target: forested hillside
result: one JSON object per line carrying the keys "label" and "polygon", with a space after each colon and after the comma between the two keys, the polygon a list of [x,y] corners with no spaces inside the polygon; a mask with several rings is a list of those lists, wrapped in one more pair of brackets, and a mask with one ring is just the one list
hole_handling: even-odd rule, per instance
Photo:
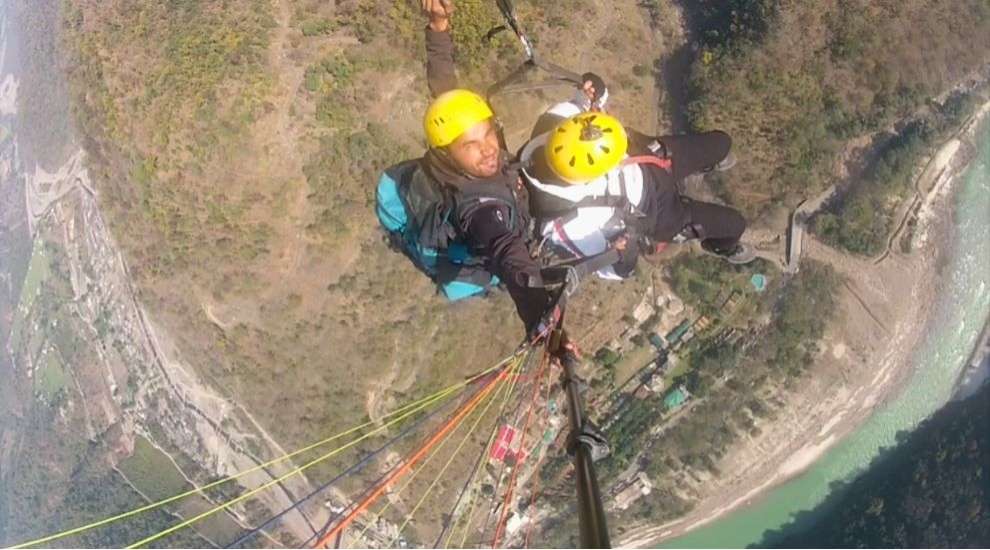
{"label": "forested hillside", "polygon": [[[389,164],[424,152],[419,118],[428,101],[424,70],[423,20],[416,1],[186,1],[66,2],[64,37],[79,121],[96,167],[101,200],[145,300],[194,367],[245,405],[289,443],[302,444],[323,431],[328,420],[356,419],[378,411],[390,401],[491,362],[516,346],[523,331],[506,296],[448,307],[406,261],[386,248],[370,205],[378,172]],[[548,5],[520,4],[520,15],[537,27],[602,38],[597,55],[586,55],[586,43],[569,44],[568,34],[536,33],[545,49],[564,41],[559,53],[582,52],[570,65],[601,69],[617,89],[652,89],[652,74],[632,74],[634,64],[652,64],[653,53],[616,42],[617,35],[648,37],[649,31],[632,0],[612,8],[588,2],[559,13]],[[522,52],[506,34],[485,46],[480,37],[499,21],[493,1],[459,1],[455,25],[464,82],[484,86],[522,60]],[[617,64],[609,53],[614,45],[624,60]],[[553,93],[569,99],[573,92],[564,88]],[[282,392],[266,391],[278,379]]]}
{"label": "forested hillside", "polygon": [[981,391],[962,402],[951,402],[875,461],[867,471],[847,485],[836,488],[837,497],[828,500],[823,506],[827,511],[806,531],[786,537],[774,546],[786,548],[984,548],[990,540],[990,454],[990,385],[985,385]]}
{"label": "forested hillside", "polygon": [[[351,425],[493,363],[516,346],[523,331],[505,294],[451,306],[436,296],[430,283],[384,243],[372,210],[374,184],[382,168],[425,151],[420,119],[429,99],[424,74],[423,19],[415,0],[65,0],[61,34],[75,109],[100,201],[150,316],[203,379],[241,404],[286,448],[296,448],[327,434],[330,426]],[[715,177],[717,194],[746,211],[756,225],[833,183],[846,144],[887,129],[990,60],[990,5],[984,0],[758,0],[618,0],[614,2],[517,0],[519,16],[546,58],[576,71],[595,70],[611,87],[613,110],[621,119],[646,132],[672,127],[673,113],[683,112],[694,129],[724,128],[733,135],[739,163],[731,173]],[[745,358],[766,368],[729,402],[742,408],[745,393],[763,389],[772,371],[781,380],[800,375],[810,362],[818,338],[832,301],[817,292],[835,282],[831,270],[816,264],[780,291],[792,303],[776,303],[768,344]],[[458,0],[454,24],[462,80],[481,89],[522,61],[522,50],[508,33],[486,44],[481,37],[500,20],[490,0]],[[650,467],[657,476],[672,467],[710,468],[736,435],[731,427],[702,422],[736,413],[710,401],[677,437],[684,440],[677,457],[660,453]],[[616,322],[642,297],[629,285],[588,285],[572,304],[574,333]],[[513,140],[527,133],[534,114],[552,100],[571,97],[572,90],[562,89],[495,102]],[[727,367],[708,347],[696,357],[707,367],[682,381],[703,396]],[[630,511],[628,517],[683,513],[691,504],[670,498],[670,507]],[[686,74],[663,74],[674,55],[687,55]],[[919,145],[895,165],[902,172],[925,150]],[[670,79],[685,84],[687,100],[663,89]],[[687,44],[672,28],[684,10]],[[839,207],[832,228],[848,219]],[[639,427],[626,426],[632,440]],[[866,187],[884,178],[864,179]]]}
{"label": "forested hillside", "polygon": [[836,164],[847,141],[885,129],[930,101],[972,71],[985,67],[990,49],[990,4],[983,0],[936,1],[912,0],[796,0],[705,0],[685,3],[701,49],[692,75],[689,111],[692,124],[698,128],[722,127],[732,134],[744,162],[725,179],[724,195],[753,214],[764,212],[783,201],[791,205],[835,182]]}

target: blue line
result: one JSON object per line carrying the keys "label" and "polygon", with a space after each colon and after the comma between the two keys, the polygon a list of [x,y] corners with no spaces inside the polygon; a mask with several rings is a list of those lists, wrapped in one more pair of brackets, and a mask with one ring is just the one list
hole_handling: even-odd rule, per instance
{"label": "blue line", "polygon": [[[354,504],[360,501],[382,483],[393,470],[402,464],[398,463],[390,469],[385,472],[373,483],[368,486],[357,498],[353,499],[351,504],[344,510],[350,510]],[[332,515],[321,529],[317,535],[304,542],[301,548],[309,548],[311,542],[323,536],[327,531],[332,523],[342,515],[344,511],[340,513]],[[430,413],[429,417],[439,411],[439,409]],[[479,378],[474,381],[483,379]]]}
{"label": "blue line", "polygon": [[[419,419],[374,451],[335,477],[276,515],[257,527],[252,529],[224,548],[232,548],[237,547],[270,525],[298,507],[311,498],[328,488],[341,479],[363,467],[375,457],[397,441],[411,432],[420,425],[437,413],[443,407],[440,407]],[[314,535],[307,540],[304,546],[308,546],[310,542],[318,535],[314,531]],[[338,516],[339,513],[331,516],[327,524]],[[327,530],[325,525],[321,532]]]}

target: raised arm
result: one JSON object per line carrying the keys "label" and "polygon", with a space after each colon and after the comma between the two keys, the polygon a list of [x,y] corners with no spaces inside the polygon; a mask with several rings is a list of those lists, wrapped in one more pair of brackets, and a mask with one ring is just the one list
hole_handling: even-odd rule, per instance
{"label": "raised arm", "polygon": [[425,31],[427,58],[427,75],[428,83],[431,93],[434,97],[458,87],[453,54],[454,45],[450,31],[450,18],[454,10],[453,0],[421,0],[422,9],[429,21]]}

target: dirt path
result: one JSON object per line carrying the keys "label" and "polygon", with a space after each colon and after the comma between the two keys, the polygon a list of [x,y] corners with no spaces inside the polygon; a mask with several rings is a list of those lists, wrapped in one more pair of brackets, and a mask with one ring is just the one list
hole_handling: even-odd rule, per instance
{"label": "dirt path", "polygon": [[277,270],[283,274],[292,272],[300,267],[305,241],[301,223],[308,209],[307,192],[303,172],[304,160],[300,152],[301,130],[294,122],[292,112],[293,103],[305,77],[305,64],[293,62],[290,56],[292,49],[290,37],[292,31],[292,13],[288,0],[273,0],[278,25],[273,38],[269,54],[269,65],[279,84],[274,101],[275,109],[261,124],[269,138],[267,146],[271,152],[268,158],[275,162],[274,172],[281,175],[291,188],[288,204],[288,215],[283,217],[283,247]]}

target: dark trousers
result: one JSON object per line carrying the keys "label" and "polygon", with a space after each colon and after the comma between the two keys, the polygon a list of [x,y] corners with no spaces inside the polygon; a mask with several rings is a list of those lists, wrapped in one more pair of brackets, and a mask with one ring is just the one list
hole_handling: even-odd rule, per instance
{"label": "dark trousers", "polygon": [[673,241],[678,235],[691,239],[699,239],[716,250],[730,250],[737,245],[746,228],[746,221],[736,209],[722,205],[694,200],[679,193],[678,184],[689,175],[710,170],[727,156],[731,147],[731,139],[725,132],[714,131],[705,133],[657,137],[664,150],[658,153],[672,160],[672,169],[668,171],[651,165],[643,165],[644,175],[653,185],[647,183],[644,187],[643,211],[646,215],[644,229],[648,236],[659,242]]}

